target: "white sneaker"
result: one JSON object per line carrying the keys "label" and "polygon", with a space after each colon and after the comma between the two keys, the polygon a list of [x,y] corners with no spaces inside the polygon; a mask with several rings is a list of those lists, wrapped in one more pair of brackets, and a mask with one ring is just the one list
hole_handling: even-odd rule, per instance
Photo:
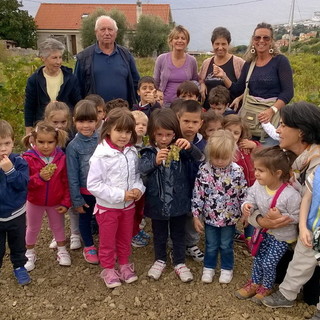
{"label": "white sneaker", "polygon": [[226,284],[230,283],[233,277],[233,270],[227,270],[221,269],[221,273],[219,278],[219,282],[222,283]]}
{"label": "white sneaker", "polygon": [[34,268],[35,270],[35,261],[37,260],[35,252],[36,251],[30,252],[27,251],[25,255],[26,256],[28,260],[24,266],[28,272],[33,270]]}
{"label": "white sneaker", "polygon": [[204,255],[202,251],[200,250],[198,246],[194,245],[194,246],[186,248],[186,254],[187,256],[191,256],[194,261],[198,262],[202,262],[204,259]]}
{"label": "white sneaker", "polygon": [[59,265],[64,266],[70,266],[71,264],[71,259],[69,253],[66,251],[58,251],[57,254],[57,260],[59,263]]}
{"label": "white sneaker", "polygon": [[149,277],[155,279],[153,280],[158,280],[160,277],[163,271],[166,266],[166,264],[165,262],[161,260],[157,260],[157,262],[156,260],[150,269],[149,268],[148,275]]}
{"label": "white sneaker", "polygon": [[72,250],[76,250],[82,247],[80,235],[76,234],[71,234],[70,241],[70,249]]}
{"label": "white sneaker", "polygon": [[57,243],[55,239],[56,238],[53,238],[49,246],[50,249],[56,249],[57,247]]}
{"label": "white sneaker", "polygon": [[181,264],[179,264],[174,267],[175,272],[179,277],[182,282],[189,282],[193,280],[193,276],[188,267],[183,263]]}
{"label": "white sneaker", "polygon": [[212,283],[214,275],[215,275],[215,269],[209,268],[204,267],[203,270],[201,281],[204,283]]}

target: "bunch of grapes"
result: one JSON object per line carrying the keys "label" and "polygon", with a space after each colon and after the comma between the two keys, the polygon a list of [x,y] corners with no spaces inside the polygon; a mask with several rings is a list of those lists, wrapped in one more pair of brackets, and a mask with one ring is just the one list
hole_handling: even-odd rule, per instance
{"label": "bunch of grapes", "polygon": [[169,151],[167,158],[165,162],[165,167],[170,167],[170,165],[171,161],[179,161],[180,159],[180,154],[179,154],[181,149],[177,146],[175,145],[171,145],[168,147]]}
{"label": "bunch of grapes", "polygon": [[51,163],[49,164],[48,164],[40,170],[43,171],[45,171],[51,175],[52,176],[57,168],[57,165],[55,163]]}

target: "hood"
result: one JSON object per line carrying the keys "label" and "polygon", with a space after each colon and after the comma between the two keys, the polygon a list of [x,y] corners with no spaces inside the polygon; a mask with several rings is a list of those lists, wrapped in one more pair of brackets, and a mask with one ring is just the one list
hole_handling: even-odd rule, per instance
{"label": "hood", "polygon": [[[94,153],[94,156],[98,158],[105,157],[114,157],[118,155],[118,154],[122,152],[112,147],[105,141],[107,140],[103,140],[97,147]],[[133,146],[126,146],[123,151],[123,152],[121,153],[126,154],[131,151],[133,151],[138,157],[138,153],[135,147]]]}

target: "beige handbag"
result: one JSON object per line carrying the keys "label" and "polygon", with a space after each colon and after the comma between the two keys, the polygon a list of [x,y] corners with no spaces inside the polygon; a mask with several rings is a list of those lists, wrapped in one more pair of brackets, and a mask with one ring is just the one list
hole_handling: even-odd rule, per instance
{"label": "beige handbag", "polygon": [[[248,85],[251,74],[255,65],[255,61],[252,61],[247,75],[246,82],[246,87],[244,93],[243,103],[239,113],[240,117],[243,118],[248,125],[250,129],[252,135],[259,137],[263,140],[267,135],[263,129],[258,119],[258,115],[262,112],[274,105],[275,101],[271,100],[266,102],[267,101],[261,101],[250,95]],[[270,121],[271,124],[277,128],[279,124],[280,119],[280,115],[278,111],[278,113],[274,114]]]}

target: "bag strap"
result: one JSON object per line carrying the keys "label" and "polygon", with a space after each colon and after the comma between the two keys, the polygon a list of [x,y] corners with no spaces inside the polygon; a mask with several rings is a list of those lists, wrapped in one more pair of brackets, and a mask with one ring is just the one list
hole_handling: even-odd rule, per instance
{"label": "bag strap", "polygon": [[257,61],[253,60],[250,65],[247,75],[246,79],[245,88],[243,95],[243,99],[242,103],[243,107],[246,103],[246,100],[249,93],[249,91],[248,84],[252,73],[255,66],[256,62]]}
{"label": "bag strap", "polygon": [[282,191],[287,187],[287,183],[283,183],[278,189],[275,194],[273,198],[271,203],[270,208],[274,208],[276,204],[277,200],[279,197]]}

